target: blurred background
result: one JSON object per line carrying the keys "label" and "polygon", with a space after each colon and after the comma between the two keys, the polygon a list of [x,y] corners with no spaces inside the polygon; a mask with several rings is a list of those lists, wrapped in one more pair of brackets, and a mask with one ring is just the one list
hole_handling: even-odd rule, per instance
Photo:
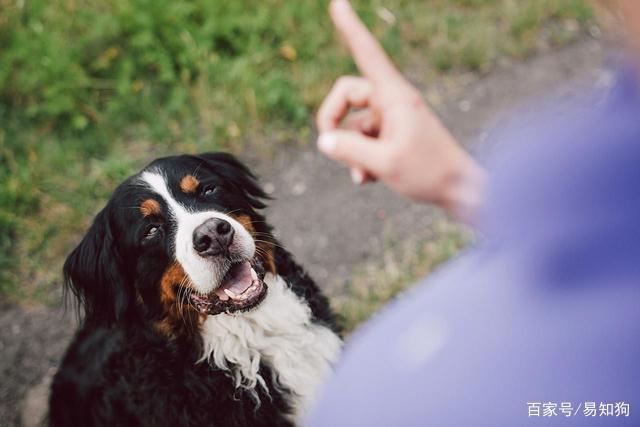
{"label": "blurred background", "polygon": [[[0,373],[0,425],[37,424],[44,414],[48,384],[73,329],[73,321],[61,308],[61,264],[117,184],[156,157],[170,154],[222,150],[233,152],[257,171],[266,190],[276,198],[267,214],[283,244],[293,252],[327,292],[349,331],[402,289],[460,251],[472,238],[470,232],[430,207],[413,205],[374,185],[361,189],[351,186],[347,172],[316,154],[313,113],[337,76],[356,70],[335,34],[326,12],[327,1],[247,0],[0,0],[0,308]],[[479,152],[496,121],[528,98],[552,91],[559,96],[569,95],[577,86],[609,85],[610,75],[602,65],[602,31],[587,0],[377,0],[353,2],[384,48],[470,150]]]}

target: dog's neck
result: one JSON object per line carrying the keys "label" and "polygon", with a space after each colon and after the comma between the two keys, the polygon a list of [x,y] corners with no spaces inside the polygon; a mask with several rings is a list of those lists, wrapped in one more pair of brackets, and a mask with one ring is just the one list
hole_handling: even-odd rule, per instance
{"label": "dog's neck", "polygon": [[341,339],[328,328],[312,321],[312,315],[309,306],[292,291],[281,277],[268,273],[265,278],[268,289],[267,297],[260,306],[250,312],[233,314],[222,314],[207,317],[202,327],[203,353],[201,361],[207,361],[218,368],[228,371],[235,381],[236,386],[251,390],[257,387],[267,387],[259,371],[261,363],[270,367],[274,374],[274,381],[289,394],[295,419],[300,420],[313,397],[316,390],[330,370],[332,364],[337,359],[341,346]]}

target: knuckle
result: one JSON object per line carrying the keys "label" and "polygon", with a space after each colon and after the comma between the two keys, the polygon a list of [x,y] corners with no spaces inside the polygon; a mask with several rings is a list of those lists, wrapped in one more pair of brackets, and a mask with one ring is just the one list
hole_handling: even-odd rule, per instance
{"label": "knuckle", "polygon": [[380,175],[384,176],[387,180],[388,179],[392,180],[397,177],[399,169],[398,163],[399,165],[400,155],[395,150],[391,150],[388,154],[386,158],[381,165]]}
{"label": "knuckle", "polygon": [[361,77],[353,76],[349,75],[345,75],[338,78],[335,83],[334,87],[339,88],[343,90],[355,88],[364,86],[369,84],[368,80]]}
{"label": "knuckle", "polygon": [[349,83],[350,78],[349,76],[341,76],[336,80],[335,87],[342,87]]}
{"label": "knuckle", "polygon": [[338,78],[334,87],[337,89],[344,90],[352,86],[355,78],[352,76],[342,76]]}

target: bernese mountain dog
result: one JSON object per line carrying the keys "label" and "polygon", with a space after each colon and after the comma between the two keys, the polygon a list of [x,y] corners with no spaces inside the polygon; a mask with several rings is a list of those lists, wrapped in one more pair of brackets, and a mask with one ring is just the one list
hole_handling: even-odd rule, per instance
{"label": "bernese mountain dog", "polygon": [[319,384],[329,372],[340,351],[342,339],[326,297],[286,250],[277,242],[261,211],[267,198],[249,169],[228,153],[198,154],[159,158],[120,185],[64,265],[65,286],[78,300],[83,319],[52,384],[49,419],[53,426],[134,425],[263,426],[290,426],[302,420]]}

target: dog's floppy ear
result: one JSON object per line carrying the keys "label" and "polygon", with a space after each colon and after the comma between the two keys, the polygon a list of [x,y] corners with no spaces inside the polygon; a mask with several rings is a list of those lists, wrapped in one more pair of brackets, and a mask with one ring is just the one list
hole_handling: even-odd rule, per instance
{"label": "dog's floppy ear", "polygon": [[246,195],[253,208],[260,209],[267,207],[264,201],[270,198],[259,185],[256,176],[242,163],[230,154],[218,152],[219,153],[205,153],[195,157],[202,160],[227,180]]}
{"label": "dog's floppy ear", "polygon": [[132,288],[127,286],[126,281],[123,261],[116,246],[108,214],[107,207],[98,214],[89,230],[80,243],[68,257],[64,265],[65,292],[71,291],[78,301],[81,310],[84,309],[84,321],[89,323],[107,325],[114,323],[121,319],[132,306],[133,294]]}

